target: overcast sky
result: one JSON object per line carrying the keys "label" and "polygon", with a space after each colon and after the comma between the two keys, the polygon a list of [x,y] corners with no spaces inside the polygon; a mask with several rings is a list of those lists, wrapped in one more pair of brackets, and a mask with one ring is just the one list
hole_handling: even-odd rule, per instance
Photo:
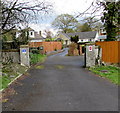
{"label": "overcast sky", "polygon": [[[51,14],[46,16],[44,16],[46,17],[42,19],[39,24],[30,24],[30,27],[37,31],[41,30],[42,31],[45,29],[49,29],[54,32],[55,31],[52,27],[51,29],[51,24],[52,22],[58,15],[67,13],[68,14],[75,15],[79,13],[77,12],[82,12],[86,10],[91,4],[93,0],[46,0],[44,1],[48,1],[53,4],[53,10]],[[42,0],[38,0],[40,1]]]}

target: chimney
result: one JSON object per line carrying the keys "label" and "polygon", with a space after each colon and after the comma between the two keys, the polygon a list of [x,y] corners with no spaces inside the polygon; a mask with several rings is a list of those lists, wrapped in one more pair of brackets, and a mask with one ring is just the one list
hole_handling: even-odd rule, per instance
{"label": "chimney", "polygon": [[41,36],[41,31],[39,31],[39,35]]}

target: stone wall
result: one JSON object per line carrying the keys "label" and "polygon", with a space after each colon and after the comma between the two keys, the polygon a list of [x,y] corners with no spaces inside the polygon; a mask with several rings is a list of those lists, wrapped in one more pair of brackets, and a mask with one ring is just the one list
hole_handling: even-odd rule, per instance
{"label": "stone wall", "polygon": [[17,51],[2,51],[2,55],[1,53],[2,58],[2,62],[5,63],[10,63],[8,62],[16,63],[20,63],[20,53]]}

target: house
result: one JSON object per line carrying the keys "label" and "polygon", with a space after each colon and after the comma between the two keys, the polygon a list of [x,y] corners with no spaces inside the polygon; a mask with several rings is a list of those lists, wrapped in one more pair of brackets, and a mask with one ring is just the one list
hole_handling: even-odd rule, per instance
{"label": "house", "polygon": [[69,33],[59,33],[56,39],[58,41],[63,41],[63,45],[67,45],[68,46],[71,42],[71,37],[78,36],[79,38],[79,39],[78,43],[82,43],[91,42],[96,42],[94,41],[99,40],[98,37],[99,39],[99,35],[97,31],[90,31],[88,32],[83,32]]}
{"label": "house", "polygon": [[62,44],[68,46],[71,42],[71,40],[69,36],[67,35],[69,34],[63,33],[59,33],[57,36],[56,40],[54,41],[62,41],[64,43]]}
{"label": "house", "polygon": [[100,41],[104,41],[105,40],[107,36],[105,31],[102,29],[98,30],[100,31],[93,31],[83,32],[69,33],[59,33],[56,39],[58,41],[63,41],[63,44],[68,46],[71,42],[71,37],[78,36],[79,38],[78,44],[79,43],[93,42]]}
{"label": "house", "polygon": [[[39,31],[39,33],[29,27],[29,28],[24,29],[20,30],[16,29],[12,29],[12,30],[3,35],[2,36],[2,44],[3,44],[2,48],[5,49],[15,49],[19,48],[19,46],[28,42],[42,42],[46,39],[41,35],[41,31]],[[28,37],[27,38],[23,36],[27,36],[28,33]]]}
{"label": "house", "polygon": [[[26,36],[28,31],[28,38],[29,42],[42,42],[46,39],[41,35],[41,31],[39,31],[39,33],[32,29],[32,28],[29,27],[23,30],[27,31],[26,32]],[[16,32],[16,37],[18,38],[20,36],[21,32]]]}
{"label": "house", "polygon": [[104,28],[100,28],[100,30],[98,32],[98,39],[95,41],[103,41],[107,38],[106,31],[105,32]]}

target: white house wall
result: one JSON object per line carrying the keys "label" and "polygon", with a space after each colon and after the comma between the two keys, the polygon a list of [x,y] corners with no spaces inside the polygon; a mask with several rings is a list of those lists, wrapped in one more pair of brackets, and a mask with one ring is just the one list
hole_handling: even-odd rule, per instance
{"label": "white house wall", "polygon": [[97,41],[99,41],[99,33],[97,32],[95,37],[94,42]]}
{"label": "white house wall", "polygon": [[42,40],[32,40],[29,42],[42,42]]}
{"label": "white house wall", "polygon": [[[29,31],[29,37],[31,38],[35,38],[35,34],[34,31]],[[32,34],[31,35],[31,33],[32,33]]]}
{"label": "white house wall", "polygon": [[19,37],[21,33],[17,32],[16,33],[16,38],[18,38]]}
{"label": "white house wall", "polygon": [[88,42],[90,40],[88,39],[79,39],[78,43],[81,42]]}

